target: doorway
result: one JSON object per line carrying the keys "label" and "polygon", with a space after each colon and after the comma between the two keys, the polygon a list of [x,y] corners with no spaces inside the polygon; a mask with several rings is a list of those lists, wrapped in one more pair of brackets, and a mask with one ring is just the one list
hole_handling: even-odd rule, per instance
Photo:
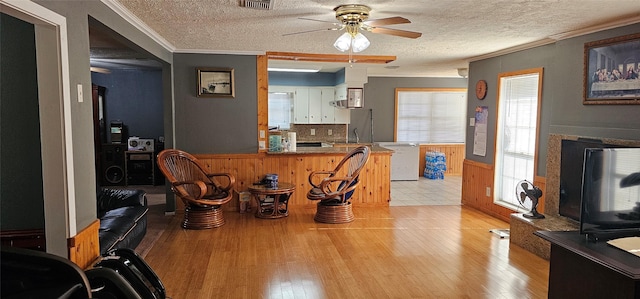
{"label": "doorway", "polygon": [[[67,239],[77,232],[75,218],[75,193],[69,191],[73,189],[75,179],[73,175],[74,163],[72,152],[65,150],[72,145],[70,128],[71,120],[70,110],[71,98],[68,88],[70,81],[68,66],[68,51],[66,41],[66,22],[65,18],[47,9],[27,1],[17,1],[12,3],[0,2],[0,6],[2,13],[13,17],[33,26],[34,38],[37,42],[35,46],[37,82],[37,104],[40,108],[38,113],[40,137],[42,180],[42,194],[43,210],[46,244],[46,251],[60,256],[67,257]],[[2,200],[5,206],[5,200],[12,200],[3,195]],[[59,207],[64,207],[67,212],[62,214]],[[30,170],[21,169],[22,172]]]}
{"label": "doorway", "polygon": [[[96,179],[99,186],[160,185],[165,182],[155,165],[154,157],[165,147],[164,121],[163,64],[150,54],[95,19],[89,17],[89,30],[91,78],[94,89],[94,134],[96,138],[94,143],[96,159]],[[143,162],[139,157],[145,158]]]}

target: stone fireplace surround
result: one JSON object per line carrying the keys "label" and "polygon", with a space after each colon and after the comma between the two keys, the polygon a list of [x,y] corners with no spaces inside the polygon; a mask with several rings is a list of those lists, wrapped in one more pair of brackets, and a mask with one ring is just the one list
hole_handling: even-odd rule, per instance
{"label": "stone fireplace surround", "polygon": [[544,196],[544,219],[532,219],[524,218],[521,213],[515,213],[510,215],[510,245],[517,245],[547,260],[550,258],[550,243],[532,234],[537,230],[558,231],[570,231],[579,229],[579,223],[572,219],[565,217],[559,215],[560,168],[561,150],[561,146],[562,140],[576,140],[580,138],[596,139],[600,140],[604,143],[634,147],[640,147],[640,140],[631,140],[613,139],[601,137],[550,134],[548,144],[546,167],[546,188]]}

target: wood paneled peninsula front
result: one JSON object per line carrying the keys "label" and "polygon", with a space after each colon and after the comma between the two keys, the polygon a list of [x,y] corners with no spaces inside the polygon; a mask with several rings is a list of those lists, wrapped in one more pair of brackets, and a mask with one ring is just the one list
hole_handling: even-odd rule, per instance
{"label": "wood paneled peninsula front", "polygon": [[[306,194],[311,187],[308,181],[308,176],[312,171],[321,170],[333,170],[336,164],[352,149],[359,144],[350,144],[331,147],[317,147],[299,148],[295,151],[281,152],[263,152],[252,154],[194,154],[205,166],[210,172],[229,172],[236,177],[236,192],[248,192],[248,187],[254,183],[260,181],[265,174],[272,173],[278,174],[279,182],[286,182],[295,184],[296,190],[292,195],[289,202],[289,206],[303,206],[314,207],[316,203],[307,199]],[[392,150],[378,146],[367,145],[371,147],[371,154],[368,162],[360,174],[360,182],[351,200],[354,206],[388,206],[390,199],[390,167]],[[238,210],[238,193],[231,202],[224,206],[226,210]],[[179,202],[178,212],[181,208]]]}

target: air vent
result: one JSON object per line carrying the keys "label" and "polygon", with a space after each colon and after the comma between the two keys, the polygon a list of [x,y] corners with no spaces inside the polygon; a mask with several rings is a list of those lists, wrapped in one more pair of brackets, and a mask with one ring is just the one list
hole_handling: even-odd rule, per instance
{"label": "air vent", "polygon": [[265,10],[270,10],[271,8],[272,1],[270,0],[241,0],[240,2],[240,6],[249,8]]}

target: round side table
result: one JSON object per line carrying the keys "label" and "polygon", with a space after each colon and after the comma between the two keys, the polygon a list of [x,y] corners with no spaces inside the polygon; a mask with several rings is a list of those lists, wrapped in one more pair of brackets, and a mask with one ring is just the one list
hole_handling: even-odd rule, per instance
{"label": "round side table", "polygon": [[288,201],[291,195],[295,190],[295,185],[290,183],[280,183],[274,188],[264,185],[253,185],[248,187],[248,191],[252,194],[256,201],[257,205],[257,209],[255,215],[256,218],[274,219],[288,216]]}

